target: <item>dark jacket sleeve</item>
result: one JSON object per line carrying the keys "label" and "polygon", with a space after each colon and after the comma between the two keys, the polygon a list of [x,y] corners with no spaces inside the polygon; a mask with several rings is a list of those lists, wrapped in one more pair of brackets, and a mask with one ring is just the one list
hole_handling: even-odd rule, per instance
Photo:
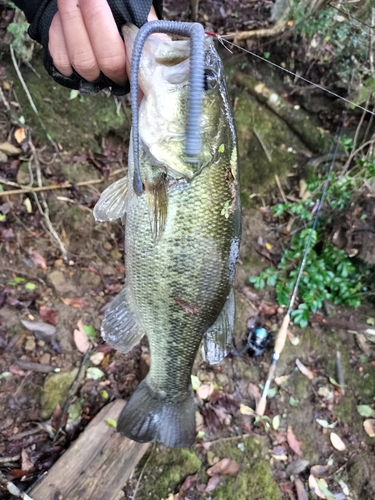
{"label": "dark jacket sleeve", "polygon": [[[44,48],[44,65],[49,74],[53,77],[56,82],[69,88],[78,90],[84,93],[90,93],[97,92],[103,88],[110,87],[114,95],[123,95],[129,92],[129,83],[124,88],[118,85],[102,74],[93,82],[89,82],[85,80],[73,70],[73,74],[69,77],[63,76],[55,67],[48,49],[49,29],[53,18],[57,11],[57,0],[15,0],[14,3],[22,10],[23,10],[30,25],[29,30],[29,35],[35,40],[41,43]],[[107,0],[112,12],[118,28],[121,34],[121,28],[125,23],[130,22],[140,27],[147,22],[147,16],[153,3],[157,14],[160,20],[162,16],[162,6],[163,0]]]}

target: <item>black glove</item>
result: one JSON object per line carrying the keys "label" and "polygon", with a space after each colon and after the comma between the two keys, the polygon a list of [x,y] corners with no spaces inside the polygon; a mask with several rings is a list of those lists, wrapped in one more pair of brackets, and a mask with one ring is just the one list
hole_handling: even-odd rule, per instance
{"label": "black glove", "polygon": [[[57,83],[69,88],[78,90],[83,93],[95,93],[100,91],[101,89],[110,87],[113,95],[123,95],[129,92],[130,88],[129,82],[124,86],[120,86],[108,78],[102,73],[95,81],[89,82],[82,78],[73,68],[73,74],[68,77],[61,74],[54,65],[53,61],[48,49],[49,35],[49,31],[53,18],[57,11],[57,0],[19,0],[15,2],[25,13],[30,23],[29,32],[30,37],[42,44],[45,50],[44,55],[44,65],[47,71]],[[152,0],[107,0],[121,35],[121,28],[125,23],[130,22],[140,27],[147,22],[147,18],[152,4]],[[153,4],[159,19],[162,15],[162,0],[154,0]]]}

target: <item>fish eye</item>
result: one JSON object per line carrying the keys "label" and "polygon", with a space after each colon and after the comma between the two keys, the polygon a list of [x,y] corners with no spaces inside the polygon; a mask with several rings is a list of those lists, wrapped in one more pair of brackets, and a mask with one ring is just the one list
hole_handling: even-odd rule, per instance
{"label": "fish eye", "polygon": [[204,74],[204,90],[206,91],[210,91],[214,89],[217,86],[218,82],[218,75],[214,70],[207,68],[206,67]]}

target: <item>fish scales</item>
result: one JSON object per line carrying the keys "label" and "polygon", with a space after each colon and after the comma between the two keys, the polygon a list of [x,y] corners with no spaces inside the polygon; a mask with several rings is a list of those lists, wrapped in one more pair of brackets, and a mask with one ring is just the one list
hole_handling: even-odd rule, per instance
{"label": "fish scales", "polygon": [[[187,42],[168,42],[151,39],[145,45],[145,55],[141,57],[140,83],[144,96],[139,109],[140,159],[140,174],[146,191],[140,196],[135,196],[131,180],[134,172],[131,143],[129,150],[129,178],[118,181],[105,190],[93,212],[97,220],[113,220],[121,216],[125,224],[125,259],[126,275],[125,286],[106,311],[101,330],[103,338],[116,349],[126,353],[146,334],[149,340],[151,363],[149,373],[134,392],[119,418],[117,428],[121,433],[139,442],[158,441],[168,446],[190,446],[195,440],[195,418],[193,393],[190,380],[192,367],[202,339],[207,360],[215,364],[225,357],[230,347],[234,321],[234,300],[233,283],[240,238],[240,204],[235,133],[221,63],[212,42],[206,39],[206,85],[201,122],[202,150],[197,167],[185,162],[184,155],[184,133],[187,107],[189,46]],[[127,50],[131,52],[135,34],[134,27],[124,31]]]}
{"label": "fish scales", "polygon": [[[228,255],[234,230],[222,213],[223,200],[230,199],[230,191],[225,178],[225,164],[219,162],[214,168],[205,170],[189,184],[182,180],[183,187],[175,186],[168,190],[168,214],[165,229],[159,241],[155,244],[149,229],[149,215],[145,199],[139,202],[127,215],[125,243],[127,275],[141,323],[145,331],[152,332],[149,336],[151,358],[150,379],[155,387],[162,385],[167,388],[168,397],[175,397],[189,383],[192,365],[204,332],[212,325],[222,309],[230,290]],[[175,297],[200,310],[198,314],[187,313],[176,301]],[[138,245],[130,245],[136,240]]]}

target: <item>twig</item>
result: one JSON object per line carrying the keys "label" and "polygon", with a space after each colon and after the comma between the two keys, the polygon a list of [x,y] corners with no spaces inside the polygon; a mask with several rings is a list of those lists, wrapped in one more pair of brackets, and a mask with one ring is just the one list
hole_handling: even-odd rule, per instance
{"label": "twig", "polygon": [[266,155],[267,158],[270,163],[272,162],[272,159],[270,154],[266,147],[266,146],[263,140],[258,132],[253,127],[253,131],[261,146]]}
{"label": "twig", "polygon": [[[60,237],[54,228],[49,217],[49,208],[44,197],[44,194],[42,193],[41,197],[43,209],[36,193],[34,192],[34,198],[40,212],[44,218],[47,227],[49,231],[53,237],[56,241],[59,247],[64,260],[67,260],[67,251]],[[38,186],[41,187],[42,185],[42,178],[40,166],[38,159],[37,153],[33,143],[30,138],[29,142],[29,146],[33,154],[36,168]]]}
{"label": "twig", "polygon": [[0,457],[0,464],[5,464],[13,462],[15,462],[21,459],[21,455],[17,454],[19,455],[17,455],[10,457]]}
{"label": "twig", "polygon": [[20,360],[16,360],[15,363],[19,367],[24,370],[33,371],[41,373],[49,373],[54,372],[56,373],[61,371],[61,369],[59,368],[54,367],[50,365],[25,361]]}
{"label": "twig", "polygon": [[275,179],[280,192],[282,198],[285,204],[286,202],[287,204],[287,200],[283,189],[278,175],[276,173],[275,175]]}
{"label": "twig", "polygon": [[[79,187],[97,184],[103,183],[108,179],[102,178],[100,179],[93,179],[85,181],[82,181],[75,183],[68,182],[55,185],[44,186],[32,187],[28,187],[20,189],[15,190],[11,190],[0,192],[0,196],[19,194],[30,193],[34,193],[44,191],[49,191],[59,189],[67,189],[75,187]],[[113,171],[108,177],[112,177],[120,173],[124,172],[124,168]],[[3,179],[0,179],[0,184],[7,184],[7,182],[4,182]]]}
{"label": "twig", "polygon": [[133,500],[135,500],[136,496],[139,486],[141,480],[152,455],[153,451],[154,451],[154,447],[153,446],[148,457],[145,463],[139,476],[137,481],[136,486],[133,493]]}
{"label": "twig", "polygon": [[252,437],[253,435],[254,434],[246,433],[248,434],[243,434],[236,436],[232,436],[228,437],[220,438],[216,440],[204,442],[202,445],[213,445],[220,442],[231,441],[233,441],[241,439],[247,437]]}
{"label": "twig", "polygon": [[21,84],[25,92],[31,106],[34,112],[38,117],[41,125],[43,129],[46,134],[47,138],[54,148],[57,153],[60,153],[57,145],[48,132],[43,122],[40,117],[39,113],[36,107],[31,95],[23,78],[16,59],[13,47],[10,44],[10,51],[14,67]]}
{"label": "twig", "polygon": [[20,188],[21,186],[21,185],[15,182],[6,180],[2,178],[0,178],[0,184],[8,185],[11,186]]}
{"label": "twig", "polygon": [[3,272],[11,272],[16,274],[17,275],[22,275],[32,279],[34,279],[40,282],[41,284],[46,285],[45,281],[37,276],[33,274],[29,273],[19,270],[7,267],[7,268],[0,267],[0,271]]}
{"label": "twig", "polygon": [[341,354],[338,350],[337,353],[337,368],[338,382],[340,386],[342,396],[343,394],[344,396],[345,392],[344,379],[342,367],[341,358]]}
{"label": "twig", "polygon": [[62,431],[62,426],[70,404],[73,397],[77,392],[79,388],[84,373],[85,365],[91,352],[91,345],[86,352],[82,359],[81,364],[76,377],[69,389],[67,397],[60,416],[58,429],[53,440],[54,444]]}
{"label": "twig", "polygon": [[24,500],[33,500],[30,496],[20,490],[15,484],[10,481],[7,480],[1,472],[0,473],[0,483],[4,485],[10,494],[16,497],[22,498]]}

